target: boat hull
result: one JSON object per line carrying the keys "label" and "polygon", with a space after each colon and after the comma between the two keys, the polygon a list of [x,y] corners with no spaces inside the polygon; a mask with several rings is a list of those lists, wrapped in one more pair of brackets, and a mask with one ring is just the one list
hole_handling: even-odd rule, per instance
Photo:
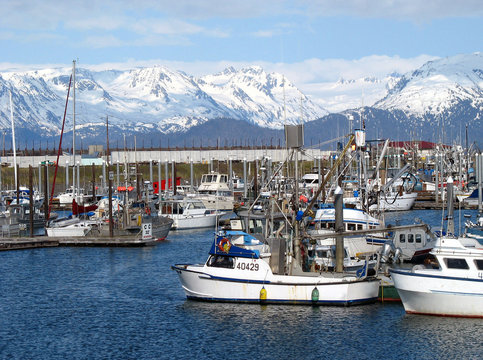
{"label": "boat hull", "polygon": [[406,312],[413,314],[421,314],[445,316],[466,317],[483,317],[483,279],[475,279],[461,278],[423,274],[419,274],[415,272],[390,269],[391,276],[397,289]]}
{"label": "boat hull", "polygon": [[[351,281],[342,281],[338,278],[275,275],[270,279],[247,279],[226,277],[226,271],[222,277],[204,272],[203,266],[191,265],[176,265],[172,267],[178,274],[187,298],[196,300],[253,303],[275,303],[317,305],[338,305],[345,306],[376,302],[378,294],[379,281],[375,279],[370,279]],[[318,299],[312,300],[314,288],[318,290]],[[264,287],[266,291],[266,299],[261,299],[261,292]]]}
{"label": "boat hull", "polygon": [[374,210],[378,209],[382,211],[406,211],[410,210],[413,206],[417,198],[417,193],[405,193],[402,195],[391,195],[386,197],[381,195],[379,205],[372,205],[369,210]]}
{"label": "boat hull", "polygon": [[173,217],[173,223],[172,228],[180,230],[185,229],[207,228],[211,227],[215,227],[217,215],[215,214],[208,214],[210,215],[198,216],[191,216],[183,217],[181,216],[177,217]]}

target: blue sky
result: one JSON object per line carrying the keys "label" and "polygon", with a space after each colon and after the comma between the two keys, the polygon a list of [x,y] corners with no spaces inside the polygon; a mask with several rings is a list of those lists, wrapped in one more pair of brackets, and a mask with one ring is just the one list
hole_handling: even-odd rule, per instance
{"label": "blue sky", "polygon": [[302,88],[306,84],[336,80],[340,77],[370,75],[379,76],[392,71],[405,72],[416,68],[429,59],[481,51],[483,42],[483,0],[242,0],[238,1],[224,0],[111,0],[57,1],[4,0],[2,4],[2,18],[0,22],[0,70],[57,66],[68,66],[73,59],[78,59],[79,66],[95,68],[125,68],[157,64],[199,75],[216,72],[231,64],[237,68],[247,65],[260,65],[268,71],[280,71]]}

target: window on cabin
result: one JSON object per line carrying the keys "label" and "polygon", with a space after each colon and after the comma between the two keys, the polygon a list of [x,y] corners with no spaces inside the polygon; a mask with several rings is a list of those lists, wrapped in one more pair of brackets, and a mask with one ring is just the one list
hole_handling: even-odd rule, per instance
{"label": "window on cabin", "polygon": [[363,230],[363,225],[361,224],[357,224],[357,230]]}
{"label": "window on cabin", "polygon": [[405,243],[406,239],[405,238],[405,234],[400,234],[399,237],[399,242],[401,243]]}
{"label": "window on cabin", "polygon": [[207,262],[207,266],[213,267],[226,268],[232,268],[232,270],[235,266],[235,262],[233,257],[220,255],[211,255]]}
{"label": "window on cabin", "polygon": [[416,234],[416,243],[420,243],[422,242],[422,238],[421,234]]}
{"label": "window on cabin", "polygon": [[408,234],[408,243],[414,243],[414,234]]}
{"label": "window on cabin", "polygon": [[445,258],[444,260],[446,264],[447,267],[451,269],[469,269],[469,267],[465,259],[457,258]]}
{"label": "window on cabin", "polygon": [[251,219],[249,223],[249,229],[251,233],[256,233],[261,234],[263,230],[263,224],[262,220],[255,220]]}
{"label": "window on cabin", "polygon": [[475,262],[475,264],[478,270],[483,270],[483,260],[479,259],[476,259]]}
{"label": "window on cabin", "polygon": [[356,224],[352,223],[348,223],[347,225],[347,229],[348,231],[352,231],[356,230]]}

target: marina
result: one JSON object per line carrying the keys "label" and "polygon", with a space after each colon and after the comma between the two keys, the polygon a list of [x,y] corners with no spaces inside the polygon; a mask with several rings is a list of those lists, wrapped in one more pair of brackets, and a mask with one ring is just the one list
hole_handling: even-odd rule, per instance
{"label": "marina", "polygon": [[[0,333],[2,341],[1,358],[17,358],[16,353],[31,358],[136,358],[141,359],[196,358],[201,359],[226,358],[228,349],[232,353],[243,353],[243,358],[259,357],[262,350],[266,359],[278,359],[297,355],[301,347],[310,347],[312,353],[303,358],[362,358],[386,358],[390,359],[411,358],[425,359],[444,358],[479,358],[483,350],[479,337],[483,326],[480,319],[451,318],[407,315],[400,303],[377,303],[356,307],[323,307],[249,304],[213,303],[187,300],[175,272],[170,269],[171,265],[180,261],[197,263],[206,260],[206,250],[211,245],[213,230],[204,229],[170,233],[167,240],[154,246],[138,248],[91,248],[65,247],[2,252],[0,292],[2,297]],[[436,227],[441,218],[438,211],[410,211],[391,215],[392,222],[407,223],[416,216]],[[223,346],[212,346],[223,336]],[[320,331],[324,327],[323,336],[309,336]],[[375,328],[378,334],[377,346],[374,339]]]}

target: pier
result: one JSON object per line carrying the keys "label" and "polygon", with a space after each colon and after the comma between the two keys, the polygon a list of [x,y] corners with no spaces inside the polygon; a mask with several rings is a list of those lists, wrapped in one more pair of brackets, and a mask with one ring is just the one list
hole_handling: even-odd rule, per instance
{"label": "pier", "polygon": [[143,247],[156,245],[159,241],[152,239],[124,238],[125,237],[101,238],[77,237],[63,238],[41,237],[36,237],[32,238],[26,237],[22,237],[18,238],[0,238],[0,251],[13,250],[54,247],[66,246],[75,247]]}

